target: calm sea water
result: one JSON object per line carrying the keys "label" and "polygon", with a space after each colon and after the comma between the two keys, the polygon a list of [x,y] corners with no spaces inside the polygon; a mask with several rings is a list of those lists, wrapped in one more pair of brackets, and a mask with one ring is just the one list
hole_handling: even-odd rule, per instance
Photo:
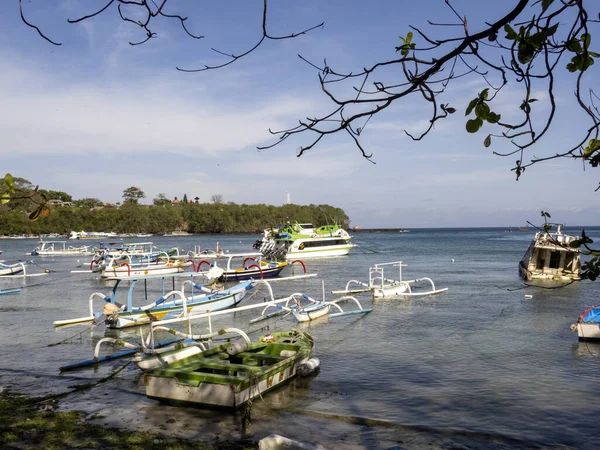
{"label": "calm sea water", "polygon": [[[507,232],[503,229],[438,229],[393,233],[358,232],[353,239],[359,246],[347,257],[305,261],[308,271],[319,274],[315,279],[273,284],[276,297],[299,291],[316,298],[342,288],[350,278],[367,282],[370,265],[403,260],[405,278],[429,277],[449,292],[437,296],[410,300],[391,298],[372,300],[367,294],[357,297],[373,313],[321,320],[300,327],[291,316],[260,324],[248,325],[248,320],[259,313],[238,313],[232,321],[255,337],[266,332],[299,327],[314,335],[321,369],[317,376],[298,380],[253,402],[251,429],[255,439],[274,433],[332,448],[362,449],[415,448],[560,448],[595,449],[600,447],[600,432],[597,427],[600,354],[599,344],[580,343],[568,328],[587,307],[600,303],[600,281],[576,283],[558,290],[524,286],[518,277],[517,266],[534,232]],[[88,298],[92,292],[109,293],[110,285],[88,274],[71,274],[70,270],[87,268],[90,257],[25,257],[36,245],[36,240],[0,240],[5,260],[33,259],[39,267],[28,266],[30,272],[49,269],[52,273],[41,277],[0,279],[0,290],[23,285],[21,294],[0,296],[0,386],[32,395],[71,392],[76,386],[110,377],[87,391],[67,394],[58,404],[61,409],[82,409],[94,423],[156,431],[188,438],[240,437],[242,414],[166,406],[146,398],[142,377],[135,366],[121,359],[100,366],[61,374],[58,367],[92,357],[95,343],[106,335],[135,340],[136,331],[111,332],[90,325],[53,329],[52,321],[88,315]],[[217,246],[232,251],[250,251],[256,236],[243,235],[151,238],[159,247],[191,250],[196,246],[213,249]],[[264,300],[264,290],[243,301],[242,305]],[[589,229],[592,238],[600,243],[600,229]]]}

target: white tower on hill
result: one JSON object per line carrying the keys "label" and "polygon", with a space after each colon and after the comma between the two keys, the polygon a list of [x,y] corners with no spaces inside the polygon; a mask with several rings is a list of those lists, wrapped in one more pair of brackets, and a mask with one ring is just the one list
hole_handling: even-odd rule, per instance
{"label": "white tower on hill", "polygon": [[286,192],[286,197],[285,204],[291,204],[290,194],[287,190]]}

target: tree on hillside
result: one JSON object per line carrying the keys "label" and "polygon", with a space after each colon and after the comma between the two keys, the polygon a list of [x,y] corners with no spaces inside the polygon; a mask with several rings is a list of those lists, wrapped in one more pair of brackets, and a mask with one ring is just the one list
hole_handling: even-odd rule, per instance
{"label": "tree on hillside", "polygon": [[124,200],[124,205],[125,203],[132,204],[138,204],[139,199],[146,198],[144,193],[141,189],[132,186],[124,190],[122,196]]}
{"label": "tree on hillside", "polygon": [[156,198],[153,199],[153,204],[156,206],[160,206],[171,205],[171,200],[167,198],[165,194],[163,193],[159,193]]}
{"label": "tree on hillside", "polygon": [[102,201],[96,198],[81,198],[83,199],[79,199],[74,202],[75,206],[80,207],[86,208],[90,209],[96,207],[103,206],[104,204]]}
{"label": "tree on hillside", "polygon": [[[591,27],[598,24],[600,3],[587,0],[515,0],[502,2],[504,13],[499,17],[490,17],[484,22],[469,21],[469,9],[458,10],[451,0],[443,0],[452,18],[451,22],[436,22],[434,17],[428,17],[427,28],[411,25],[407,30],[398,30],[400,41],[381,44],[394,47],[398,57],[368,65],[360,65],[358,70],[341,70],[327,63],[318,64],[301,57],[308,65],[318,71],[320,87],[332,104],[329,112],[300,120],[298,125],[282,130],[271,131],[278,139],[269,148],[282,145],[294,136],[306,139],[298,152],[299,157],[336,133],[345,135],[368,161],[375,162],[362,140],[362,133],[376,117],[389,112],[390,106],[415,97],[428,107],[427,125],[416,132],[405,130],[406,135],[417,141],[429,134],[437,123],[457,112],[465,114],[465,128],[468,133],[484,132],[482,143],[484,147],[497,146],[503,141],[508,143],[508,150],[498,149],[494,154],[516,158],[514,169],[517,180],[528,167],[543,161],[564,157],[580,159],[593,168],[600,164],[600,120],[599,99],[594,89],[592,76],[585,77],[599,55],[593,51]],[[79,23],[103,14],[114,14],[129,25],[139,27],[143,35],[130,45],[138,45],[158,36],[154,29],[158,19],[179,21],[187,36],[197,39],[204,37],[188,31],[187,17],[169,12],[174,2],[108,0],[103,4],[68,22]],[[557,153],[538,157],[529,154],[552,128],[560,104],[554,94],[564,83],[573,94],[573,100],[588,121],[580,132],[571,130],[570,144]],[[243,52],[237,54],[213,49],[226,58],[222,64],[181,70],[198,72],[224,67],[251,53],[267,40],[292,38],[318,28],[323,24],[283,36],[270,35],[268,24],[268,0],[263,0],[262,35]],[[459,81],[471,83],[474,88],[469,98],[450,104],[447,98]],[[61,45],[46,35],[42,29],[28,20],[21,0],[19,0],[22,21],[54,45]],[[501,104],[507,100],[511,107],[502,111]],[[412,103],[408,113],[414,118]]]}
{"label": "tree on hillside", "polygon": [[72,197],[68,194],[64,192],[51,190],[39,189],[37,194],[44,195],[45,195],[48,200],[59,200],[63,202],[71,202],[73,201]]}
{"label": "tree on hillside", "polygon": [[216,194],[211,196],[211,202],[215,204],[222,204],[223,202],[223,196],[220,194]]}

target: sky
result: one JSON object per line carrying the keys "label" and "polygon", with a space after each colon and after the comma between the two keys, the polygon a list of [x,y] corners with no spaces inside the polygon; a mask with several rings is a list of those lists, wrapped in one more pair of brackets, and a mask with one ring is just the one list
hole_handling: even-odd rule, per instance
{"label": "sky", "polygon": [[[268,27],[273,35],[291,34],[324,22],[324,26],[290,40],[267,40],[255,52],[219,70],[191,73],[180,72],[175,67],[193,69],[228,60],[210,49],[239,54],[252,46],[261,36],[262,0],[245,0],[221,2],[170,1],[166,13],[187,16],[186,27],[204,39],[192,39],[183,32],[177,20],[155,19],[152,28],[157,37],[135,47],[128,43],[145,38],[140,27],[120,20],[115,4],[99,16],[74,24],[66,22],[102,8],[108,1],[36,0],[23,3],[25,17],[62,46],[53,46],[20,20],[18,0],[7,0],[0,5],[0,172],[27,179],[40,188],[66,192],[76,199],[90,197],[113,203],[122,201],[123,190],[135,185],[147,195],[141,202],[149,204],[160,192],[169,198],[198,197],[202,203],[219,194],[226,203],[283,205],[288,195],[293,204],[327,204],[344,209],[353,226],[368,228],[464,227],[516,227],[543,222],[539,211],[550,211],[553,221],[571,225],[600,226],[598,175],[579,161],[553,160],[529,168],[518,182],[511,170],[517,158],[495,156],[491,150],[509,151],[509,144],[494,140],[492,148],[484,148],[483,140],[491,128],[472,135],[466,132],[464,110],[469,101],[485,86],[480,78],[456,79],[443,98],[459,111],[420,141],[412,141],[403,131],[417,132],[427,126],[430,112],[417,97],[410,97],[370,120],[360,139],[375,164],[365,160],[349,138],[341,134],[328,137],[298,159],[298,149],[309,142],[309,136],[298,136],[268,150],[257,150],[278,140],[268,132],[296,126],[299,120],[328,111],[332,104],[320,89],[317,71],[299,58],[299,54],[318,65],[325,61],[339,71],[355,72],[378,61],[397,58],[398,36],[407,34],[409,24],[446,36],[449,27],[433,29],[426,21],[457,22],[443,0],[350,2],[343,0],[272,1],[269,8]],[[525,158],[547,156],[566,150],[583,121],[573,102],[573,77],[563,73],[556,79],[556,96],[560,109],[553,129]],[[468,17],[471,32],[503,16],[509,8],[502,2],[454,1],[453,6]],[[508,89],[495,105],[508,118],[522,100],[518,90]],[[545,93],[539,92],[540,108]],[[593,77],[596,66],[586,76]]]}

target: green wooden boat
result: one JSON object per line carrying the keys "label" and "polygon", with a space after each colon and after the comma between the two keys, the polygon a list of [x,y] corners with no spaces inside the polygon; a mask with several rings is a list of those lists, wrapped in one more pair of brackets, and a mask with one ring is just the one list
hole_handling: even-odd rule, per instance
{"label": "green wooden boat", "polygon": [[236,344],[227,343],[216,346],[171,364],[166,367],[150,371],[145,374],[146,395],[150,398],[173,404],[183,404],[206,407],[236,409],[252,399],[287,382],[299,374],[306,375],[318,367],[318,359],[310,358],[314,345],[313,338],[307,333],[297,330],[286,332],[278,332],[263,336],[257,342]]}

